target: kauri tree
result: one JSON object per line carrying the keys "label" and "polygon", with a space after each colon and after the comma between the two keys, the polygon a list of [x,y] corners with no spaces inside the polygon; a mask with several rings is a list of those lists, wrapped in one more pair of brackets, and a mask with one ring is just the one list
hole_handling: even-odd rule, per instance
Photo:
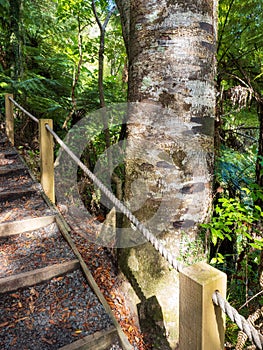
{"label": "kauri tree", "polygon": [[[202,249],[198,232],[198,224],[204,221],[211,205],[211,180],[213,152],[213,130],[215,110],[216,39],[217,27],[217,1],[199,0],[174,1],[164,0],[116,0],[122,18],[123,30],[129,61],[129,78],[128,99],[130,103],[127,125],[126,173],[125,196],[126,204],[134,213],[161,241],[167,249],[180,259],[192,263],[194,252],[199,254]],[[178,277],[176,272],[171,270],[159,253],[148,243],[144,241],[139,233],[127,227],[123,229],[120,239],[121,244],[120,264],[129,277],[136,295],[133,302],[138,304],[138,312],[142,321],[154,320],[156,326],[168,340],[170,348],[175,349],[178,343]]]}

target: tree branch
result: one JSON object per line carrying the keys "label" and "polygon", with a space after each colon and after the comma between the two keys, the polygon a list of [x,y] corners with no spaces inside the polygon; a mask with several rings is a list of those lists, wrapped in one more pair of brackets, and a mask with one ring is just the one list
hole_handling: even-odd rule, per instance
{"label": "tree branch", "polygon": [[[104,69],[104,60],[105,38],[106,28],[108,24],[110,19],[116,8],[115,6],[110,10],[105,19],[103,23],[101,21],[98,14],[95,3],[95,0],[92,0],[92,7],[95,18],[100,30],[100,37],[99,60],[98,84],[99,91],[100,105],[102,108],[106,107],[104,89],[103,83]],[[112,180],[116,185],[116,194],[118,199],[122,199],[122,183],[118,176],[113,172],[112,165],[112,159],[111,152],[107,153],[108,166],[108,170]],[[103,113],[104,135],[105,139],[106,149],[109,149],[111,146],[110,132],[106,113]]]}
{"label": "tree branch", "polygon": [[81,66],[83,61],[82,42],[82,37],[81,33],[85,26],[82,29],[80,26],[80,19],[78,16],[78,44],[79,58],[77,68],[77,70],[74,75],[73,79],[71,92],[72,108],[70,112],[65,120],[63,124],[63,128],[67,129],[67,124],[68,122],[72,117],[76,109],[76,103],[75,92],[78,81],[80,76],[81,70]]}
{"label": "tree branch", "polygon": [[235,0],[231,0],[231,2],[228,9],[225,20],[223,26],[220,37],[219,36],[218,42],[218,46],[217,50],[219,51],[219,50],[221,46],[222,40],[224,33],[226,25],[227,24],[230,13]]}

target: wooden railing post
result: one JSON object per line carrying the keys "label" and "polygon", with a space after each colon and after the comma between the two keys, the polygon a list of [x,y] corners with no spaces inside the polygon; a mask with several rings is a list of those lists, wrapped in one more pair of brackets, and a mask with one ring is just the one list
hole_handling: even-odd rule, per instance
{"label": "wooden railing post", "polygon": [[13,95],[11,94],[6,94],[5,97],[5,117],[6,133],[11,144],[14,145],[14,119],[13,108],[13,104],[10,100],[9,97],[13,98]]}
{"label": "wooden railing post", "polygon": [[54,174],[54,151],[53,146],[54,144],[53,137],[46,128],[47,123],[52,130],[53,128],[53,119],[39,119],[39,133],[40,155],[40,173],[41,171],[40,180],[41,184],[45,193],[52,203],[55,203]]}
{"label": "wooden railing post", "polygon": [[212,296],[217,289],[223,297],[226,298],[226,289],[227,281],[226,274],[203,262],[187,267],[180,274],[180,288],[179,335],[179,348],[183,350],[220,350],[224,349],[225,321],[225,316],[219,307],[213,305]]}

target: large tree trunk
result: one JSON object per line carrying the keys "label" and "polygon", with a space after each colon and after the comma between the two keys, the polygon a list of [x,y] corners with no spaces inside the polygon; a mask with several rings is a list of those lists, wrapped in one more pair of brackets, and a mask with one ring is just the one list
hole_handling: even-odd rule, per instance
{"label": "large tree trunk", "polygon": [[[214,86],[216,61],[216,0],[130,0],[129,65],[129,102],[139,102],[130,106],[129,117],[127,125],[128,137],[127,143],[125,199],[127,204],[135,214],[153,233],[159,237],[166,248],[180,258],[185,258],[189,264],[193,262],[193,256],[201,251],[202,245],[197,239],[198,233],[197,225],[205,219],[211,204],[211,180],[213,149],[213,130],[215,110],[215,90]],[[144,242],[139,233],[127,228],[123,230],[120,241],[123,248],[120,253],[120,265],[129,277],[140,303],[139,316],[146,321],[151,317],[157,327],[167,338],[172,349],[177,348],[178,338],[178,276],[149,243],[140,244]],[[118,3],[127,3],[119,0]]]}

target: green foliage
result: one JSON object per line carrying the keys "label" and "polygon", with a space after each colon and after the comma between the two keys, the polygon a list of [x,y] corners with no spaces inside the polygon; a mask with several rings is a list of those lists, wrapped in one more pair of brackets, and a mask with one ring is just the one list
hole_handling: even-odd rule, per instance
{"label": "green foliage", "polygon": [[40,181],[40,170],[39,166],[40,162],[40,154],[39,150],[34,150],[24,146],[19,146],[18,148],[19,152],[25,159],[27,164],[37,180]]}
{"label": "green foliage", "polygon": [[[225,239],[236,242],[237,254],[240,254],[244,247],[248,244],[257,249],[262,249],[263,245],[263,240],[254,238],[252,233],[253,225],[257,223],[263,216],[263,213],[260,207],[256,205],[250,206],[243,203],[237,198],[227,198],[223,197],[218,200],[218,203],[215,207],[214,214],[209,224],[203,224],[203,227],[209,229],[211,233],[211,242],[216,246],[219,240],[223,241]],[[242,189],[249,195],[251,194],[249,189]],[[217,257],[213,259],[212,262],[216,261]],[[219,259],[223,259],[221,255]]]}
{"label": "green foliage", "polygon": [[220,184],[223,187],[230,190],[233,194],[233,192],[241,194],[242,192],[242,187],[246,186],[254,182],[255,176],[256,149],[254,146],[247,148],[246,152],[241,152],[235,151],[227,147],[222,147],[221,155],[216,161],[216,170],[217,180]]}
{"label": "green foliage", "polygon": [[[62,139],[71,127],[88,114],[100,108],[98,78],[99,32],[92,9],[92,2],[81,0],[44,0],[39,2],[28,0],[14,0],[15,7],[9,6],[10,1],[0,0],[1,17],[0,22],[0,110],[4,114],[4,93],[13,93],[16,101],[37,118],[51,118],[54,122],[54,129]],[[104,57],[104,87],[105,101],[107,105],[126,101],[127,87],[122,78],[126,60],[125,46],[123,42],[120,18],[116,10],[111,17],[106,30]],[[32,164],[32,155],[36,155],[33,139],[37,136],[37,129],[32,125],[27,116],[15,108],[16,118],[17,142],[22,144],[26,142],[30,144],[23,149],[23,153],[27,160]],[[97,160],[105,151],[106,147],[104,134],[99,132],[90,142],[82,156],[83,162],[93,169]],[[113,5],[113,1],[103,0],[95,0],[96,8],[101,21],[104,21]],[[91,204],[98,206],[93,186],[89,183],[83,191]],[[111,143],[117,142],[119,138],[120,127],[110,126]],[[118,170],[118,175],[122,176],[121,166]],[[90,125],[96,130],[97,126]]]}
{"label": "green foliage", "polygon": [[[262,53],[263,41],[262,26],[263,24],[261,19],[262,9],[262,5],[261,1],[251,0],[244,2],[240,0],[235,1],[221,0],[219,8],[219,24],[218,57],[220,73],[230,73],[237,74],[240,79],[247,81],[248,76],[246,76],[237,68],[244,68],[246,71],[249,70],[249,78],[254,78],[258,80],[262,71]],[[227,77],[228,82],[230,77]]]}
{"label": "green foliage", "polygon": [[[21,65],[20,75],[16,77],[13,73],[12,36],[12,27],[10,27],[10,11],[9,2],[4,1],[0,2],[1,13],[0,30],[0,97],[7,92],[14,92],[16,100],[37,117],[54,118],[55,128],[61,128],[68,115],[74,110],[75,114],[83,114],[98,108],[97,66],[98,62],[98,34],[93,13],[91,7],[91,2],[80,0],[60,1],[45,0],[41,2],[34,2],[26,0],[20,9],[19,38]],[[105,54],[107,59],[105,66],[105,92],[107,103],[124,101],[126,97],[126,88],[122,82],[122,71],[125,59],[125,52],[121,30],[120,20],[116,13],[112,20],[106,38]],[[106,0],[97,1],[98,8],[102,15],[107,12],[109,4]],[[3,53],[11,49],[8,62]],[[74,83],[76,83],[74,94],[75,102],[72,97],[72,91]],[[80,70],[76,82],[74,80]],[[4,107],[2,103],[1,107],[2,111]]]}
{"label": "green foliage", "polygon": [[[263,209],[257,204],[258,200],[263,200],[263,189],[255,184],[255,165],[257,148],[252,146],[248,148],[246,152],[231,151],[231,149],[223,147],[221,151],[221,157],[218,159],[216,177],[219,186],[214,205],[214,209],[210,222],[202,225],[210,239],[211,244],[210,255],[210,263],[228,274],[228,297],[231,305],[238,308],[252,296],[258,292],[259,285],[258,280],[258,266],[260,263],[260,253],[263,248],[262,226],[263,218]],[[233,344],[236,344],[237,329],[232,322],[228,321],[227,328],[226,339]],[[251,309],[246,309],[242,310],[243,315],[246,317],[255,310]],[[255,302],[257,306],[257,300]]]}
{"label": "green foliage", "polygon": [[201,261],[205,261],[206,259],[204,252],[203,239],[200,237],[194,240],[189,238],[190,237],[186,234],[182,233],[182,235],[180,243],[179,255],[178,260],[183,262],[184,264],[188,265],[192,265],[197,263]]}
{"label": "green foliage", "polygon": [[249,147],[243,152],[234,151],[229,148],[223,146],[216,163],[216,181],[219,185],[219,190],[214,205],[214,210],[210,222],[202,225],[203,228],[207,229],[210,233],[211,244],[216,247],[215,252],[211,258],[211,263],[218,263],[222,264],[224,260],[224,251],[220,251],[220,246],[223,241],[228,240],[233,246],[233,254],[238,257],[243,251],[251,248],[259,250],[263,248],[263,241],[258,231],[257,226],[261,224],[263,213],[262,208],[256,203],[263,198],[263,189],[255,184],[255,168],[257,149],[254,145]]}
{"label": "green foliage", "polygon": [[215,196],[214,211],[210,223],[203,225],[211,234],[211,256],[212,262],[224,267],[230,274],[237,274],[237,268],[235,264],[242,254],[248,255],[247,269],[254,264],[254,254],[259,255],[259,251],[262,247],[262,240],[260,232],[262,217],[262,208],[258,204],[262,199],[262,189],[256,185],[256,163],[260,156],[258,152],[259,126],[258,113],[260,100],[263,89],[262,79],[263,35],[263,23],[261,19],[262,3],[256,0],[249,0],[245,2],[238,0],[220,0],[219,5],[218,58],[218,116],[220,123],[220,143],[219,156],[216,161],[215,186],[218,191]]}

